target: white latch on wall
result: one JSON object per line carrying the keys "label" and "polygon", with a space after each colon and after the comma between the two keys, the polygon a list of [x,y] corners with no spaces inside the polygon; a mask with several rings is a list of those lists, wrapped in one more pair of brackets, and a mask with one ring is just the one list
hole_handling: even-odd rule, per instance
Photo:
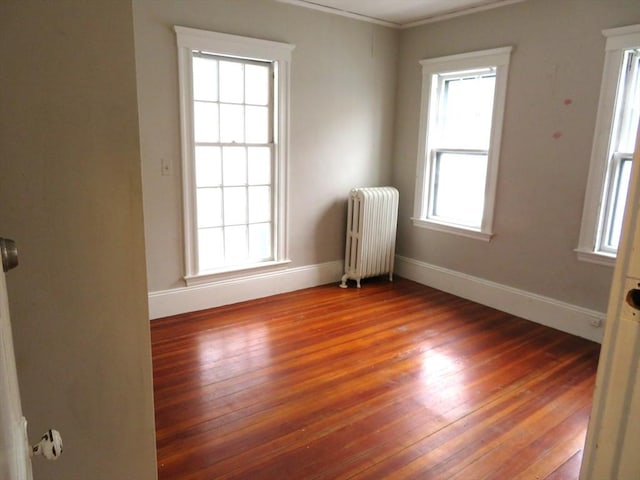
{"label": "white latch on wall", "polygon": [[42,455],[48,460],[55,460],[62,454],[63,446],[61,435],[57,430],[50,429],[42,435],[40,442],[39,442],[31,447],[31,453],[33,456]]}

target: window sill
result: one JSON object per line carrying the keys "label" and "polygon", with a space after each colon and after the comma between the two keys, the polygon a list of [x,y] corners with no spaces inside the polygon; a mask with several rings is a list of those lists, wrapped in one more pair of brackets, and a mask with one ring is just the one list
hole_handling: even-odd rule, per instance
{"label": "window sill", "polygon": [[576,249],[577,256],[578,260],[582,261],[601,265],[605,266],[614,267],[616,260],[616,255],[598,252]]}
{"label": "window sill", "polygon": [[183,277],[187,286],[191,286],[229,281],[235,280],[239,278],[256,277],[275,271],[284,269],[292,260],[283,260],[279,261],[264,262],[257,264],[251,264],[211,271],[193,275],[187,275]]}
{"label": "window sill", "polygon": [[413,225],[417,227],[424,228],[441,232],[449,233],[470,238],[489,242],[493,236],[493,233],[485,232],[467,227],[458,226],[437,222],[430,220],[416,218],[412,218]]}

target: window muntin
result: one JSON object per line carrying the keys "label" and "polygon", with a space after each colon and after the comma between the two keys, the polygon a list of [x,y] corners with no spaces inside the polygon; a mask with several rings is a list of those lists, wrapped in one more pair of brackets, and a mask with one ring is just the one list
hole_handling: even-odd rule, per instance
{"label": "window muntin", "polygon": [[491,235],[494,201],[508,64],[511,48],[504,48],[420,61],[423,68],[422,106],[414,221],[415,225],[489,240]]}
{"label": "window muntin", "polygon": [[247,270],[266,271],[288,262],[286,186],[288,134],[289,70],[293,45],[176,26],[179,65],[183,175],[185,255],[185,280],[189,285],[238,275]]}
{"label": "window muntin", "polygon": [[607,51],[595,133],[579,243],[577,250],[579,259],[607,265],[613,265],[619,244],[640,114],[640,25],[603,31],[607,39]]}

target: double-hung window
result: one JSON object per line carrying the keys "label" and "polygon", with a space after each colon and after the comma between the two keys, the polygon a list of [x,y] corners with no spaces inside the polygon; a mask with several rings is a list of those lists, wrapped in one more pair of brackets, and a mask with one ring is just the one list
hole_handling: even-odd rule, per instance
{"label": "double-hung window", "polygon": [[271,268],[287,261],[286,244],[286,168],[288,73],[292,45],[179,27],[175,27],[178,42],[181,102],[186,283],[211,280],[243,270]]}
{"label": "double-hung window", "polygon": [[415,225],[482,239],[489,240],[492,234],[493,212],[503,114],[506,91],[507,71],[511,49],[509,47],[420,61],[423,75],[419,150],[414,218]]}
{"label": "double-hung window", "polygon": [[579,259],[612,266],[616,256],[620,238],[640,114],[640,25],[602,31],[607,38],[605,61],[594,139],[579,242],[577,250]]}

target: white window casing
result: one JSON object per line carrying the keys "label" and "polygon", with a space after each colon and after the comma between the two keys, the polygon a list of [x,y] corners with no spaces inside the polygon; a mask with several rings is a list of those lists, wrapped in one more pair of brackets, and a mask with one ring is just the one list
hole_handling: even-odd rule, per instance
{"label": "white window casing", "polygon": [[[627,108],[623,103],[627,93],[621,88],[626,80],[627,87],[632,84],[623,71],[625,56],[632,49],[640,49],[640,24],[625,27],[603,30],[603,34],[606,38],[605,59],[588,177],[579,240],[576,250],[579,260],[610,266],[615,264],[617,248],[608,241],[610,229],[619,226],[621,213],[614,203],[618,197],[618,188],[624,188],[626,192],[627,183],[620,185],[621,176],[628,167],[633,151],[621,151],[617,149],[621,128],[620,119],[623,109]],[[632,126],[626,125],[636,132],[637,125]],[[632,81],[637,85],[638,78]]]}
{"label": "white window casing", "polygon": [[[512,46],[424,60],[420,61],[422,68],[422,88],[419,138],[413,225],[482,240],[489,241],[493,234],[493,217],[504,111],[508,76],[508,68]],[[439,110],[438,103],[440,99],[436,82],[460,72],[495,72],[495,83],[488,148],[459,147],[449,144],[443,147],[435,137],[436,116]],[[484,200],[481,215],[481,220],[478,225],[466,225],[440,219],[430,213],[434,192],[434,163],[438,156],[444,154],[471,156],[487,156],[487,162],[485,184],[478,186],[483,189]]]}
{"label": "white window casing", "polygon": [[[249,272],[253,274],[280,268],[289,262],[287,230],[288,212],[287,201],[288,185],[287,157],[288,151],[290,70],[291,56],[295,45],[176,26],[174,26],[177,38],[182,149],[183,216],[185,249],[185,282],[189,285],[228,279]],[[216,56],[272,63],[274,72],[273,107],[277,111],[272,123],[273,136],[272,145],[274,157],[271,188],[273,229],[272,236],[272,258],[266,261],[230,266],[211,271],[200,271],[198,260],[197,200],[196,195],[193,80],[192,59],[195,52],[204,52]]]}

